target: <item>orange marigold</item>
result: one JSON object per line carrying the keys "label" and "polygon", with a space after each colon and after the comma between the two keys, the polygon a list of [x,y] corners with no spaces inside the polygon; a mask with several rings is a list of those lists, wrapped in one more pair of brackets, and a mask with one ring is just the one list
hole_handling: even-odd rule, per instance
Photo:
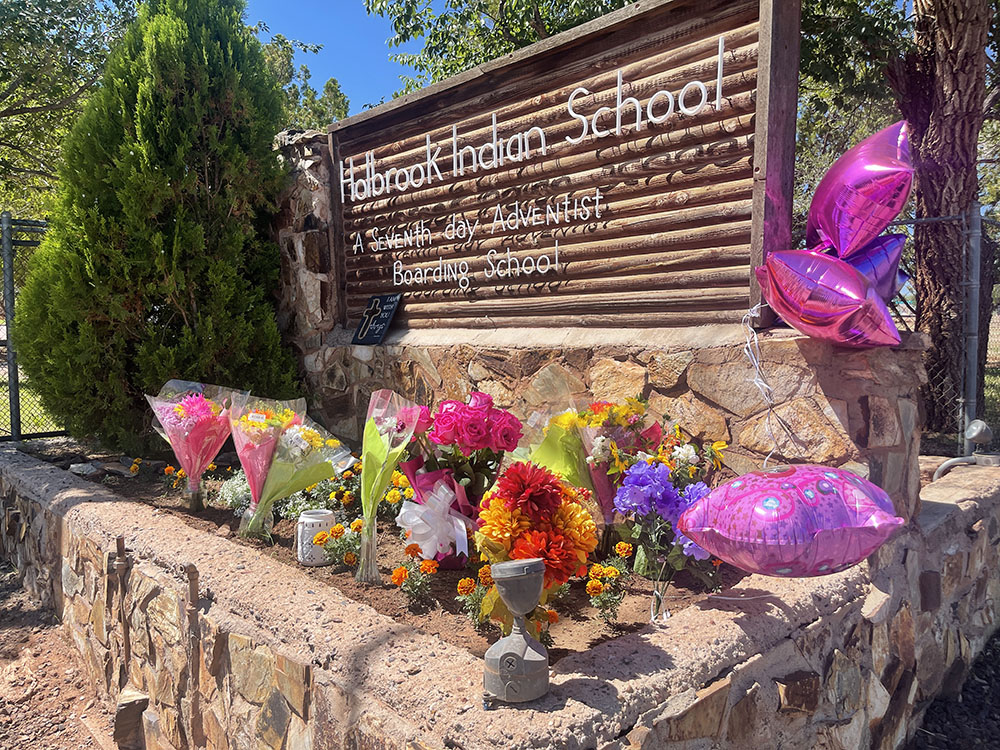
{"label": "orange marigold", "polygon": [[439,564],[436,560],[423,560],[420,564],[420,572],[426,574],[434,574],[438,572]]}
{"label": "orange marigold", "polygon": [[493,579],[490,565],[484,565],[478,569],[478,577],[480,584],[486,587],[492,586],[494,582]]}
{"label": "orange marigold", "polygon": [[465,596],[472,593],[475,589],[477,584],[475,580],[469,577],[467,577],[460,580],[457,585],[457,591],[459,595]]}
{"label": "orange marigold", "polygon": [[353,521],[350,525],[351,532],[359,533],[362,531],[363,525],[363,520],[359,518]]}
{"label": "orange marigold", "polygon": [[328,542],[330,538],[330,534],[325,531],[321,531],[315,534],[312,541],[313,545],[322,546]]}
{"label": "orange marigold", "polygon": [[620,571],[616,568],[612,566],[608,566],[603,568],[603,577],[605,577],[613,580],[618,578],[620,575]]}
{"label": "orange marigold", "polygon": [[617,555],[623,558],[627,558],[631,556],[633,551],[632,545],[624,541],[620,541],[615,546],[615,551]]}
{"label": "orange marigold", "polygon": [[176,470],[174,466],[168,465],[163,470],[165,475],[169,476],[175,473]]}
{"label": "orange marigold", "polygon": [[344,554],[343,561],[345,565],[350,566],[355,565],[357,561],[357,557],[354,552],[349,551]]}
{"label": "orange marigold", "polygon": [[391,577],[392,583],[397,586],[402,586],[409,576],[408,570],[405,567],[401,566],[393,570]]}
{"label": "orange marigold", "polygon": [[415,543],[411,543],[406,546],[404,551],[407,556],[414,558],[421,556],[422,551],[419,545]]}
{"label": "orange marigold", "polygon": [[559,621],[559,617],[558,613],[554,610],[546,610],[546,614],[549,624],[554,624]]}
{"label": "orange marigold", "polygon": [[589,596],[594,597],[599,596],[604,591],[604,585],[598,580],[589,580],[586,586],[586,591]]}
{"label": "orange marigold", "polygon": [[329,537],[334,539],[338,539],[342,537],[346,530],[342,524],[338,523],[331,528],[329,533]]}
{"label": "orange marigold", "polygon": [[602,565],[598,563],[594,563],[590,568],[589,573],[589,579],[598,579],[602,577],[605,573],[605,569]]}

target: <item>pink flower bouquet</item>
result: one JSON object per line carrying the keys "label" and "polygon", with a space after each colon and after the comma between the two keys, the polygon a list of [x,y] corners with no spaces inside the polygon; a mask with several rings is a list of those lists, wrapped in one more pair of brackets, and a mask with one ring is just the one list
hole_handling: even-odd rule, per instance
{"label": "pink flower bouquet", "polygon": [[[284,430],[293,425],[301,423],[305,407],[304,398],[293,401],[277,401],[252,397],[247,394],[235,399],[229,415],[234,444],[251,492],[251,505],[245,518],[252,517],[258,505],[279,438]],[[241,534],[260,535],[264,530],[263,526],[256,530],[245,528],[246,524],[241,524]]]}
{"label": "pink flower bouquet", "polygon": [[204,509],[199,489],[203,473],[221,449],[230,433],[229,413],[233,392],[216,386],[173,379],[164,385],[157,396],[146,396],[154,412],[154,428],[171,446],[177,460],[187,477],[187,489],[191,510],[196,511]]}
{"label": "pink flower bouquet", "polygon": [[516,449],[523,433],[521,421],[508,411],[494,406],[492,397],[484,393],[473,391],[467,403],[448,399],[439,404],[430,428],[423,437],[418,435],[418,440],[423,441],[424,469],[430,472],[450,468],[456,483],[460,485],[469,504],[475,509],[486,490],[492,485],[505,453]]}

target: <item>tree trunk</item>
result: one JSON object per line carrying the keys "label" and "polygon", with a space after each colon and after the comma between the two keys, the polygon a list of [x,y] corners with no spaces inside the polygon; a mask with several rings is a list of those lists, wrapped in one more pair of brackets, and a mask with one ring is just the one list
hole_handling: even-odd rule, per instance
{"label": "tree trunk", "polygon": [[[890,67],[889,76],[900,110],[909,123],[915,170],[915,209],[917,218],[965,215],[978,193],[976,159],[985,90],[986,47],[990,16],[990,0],[914,0],[916,30],[914,51]],[[957,221],[917,224],[914,233],[916,265],[917,330],[930,334],[931,346],[924,358],[929,380],[923,396],[928,430],[954,432],[958,424],[956,417],[962,395],[964,296],[964,263],[965,223]]]}

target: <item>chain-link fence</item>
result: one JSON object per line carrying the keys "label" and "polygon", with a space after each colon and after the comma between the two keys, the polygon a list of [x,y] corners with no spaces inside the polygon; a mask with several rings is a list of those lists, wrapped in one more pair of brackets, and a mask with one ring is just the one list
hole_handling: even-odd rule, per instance
{"label": "chain-link fence", "polygon": [[0,440],[16,440],[62,434],[61,425],[45,410],[37,393],[16,362],[16,332],[13,323],[15,297],[26,277],[30,259],[46,229],[46,222],[12,218],[8,211],[0,215],[0,248],[2,252],[3,285],[0,289],[0,373]]}

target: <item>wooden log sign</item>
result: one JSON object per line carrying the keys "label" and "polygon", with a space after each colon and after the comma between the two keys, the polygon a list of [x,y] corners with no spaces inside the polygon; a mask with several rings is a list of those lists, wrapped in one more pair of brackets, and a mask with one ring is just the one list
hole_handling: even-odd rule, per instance
{"label": "wooden log sign", "polygon": [[586,326],[681,326],[738,321],[760,297],[750,270],[770,251],[789,247],[800,11],[797,0],[641,0],[621,10],[430,87],[329,126],[334,217],[332,227],[342,324],[355,325],[371,295],[403,293],[400,319],[409,327]]}

